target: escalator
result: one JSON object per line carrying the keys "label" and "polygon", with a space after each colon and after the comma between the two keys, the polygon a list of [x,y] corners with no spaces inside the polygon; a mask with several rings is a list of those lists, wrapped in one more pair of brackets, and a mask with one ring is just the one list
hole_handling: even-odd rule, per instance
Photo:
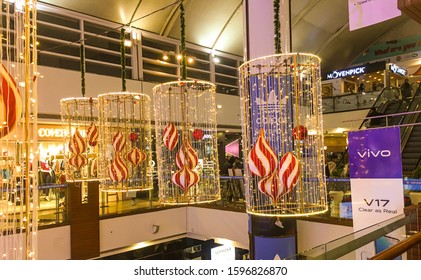
{"label": "escalator", "polygon": [[[421,157],[421,114],[419,113],[406,115],[403,120],[402,124],[413,124],[415,125],[403,126],[401,127],[402,165],[404,174],[412,173],[419,164]],[[409,112],[414,111],[419,111],[421,108],[421,96],[417,96],[412,100]]]}
{"label": "escalator", "polygon": [[[412,112],[421,110],[421,96],[417,96],[408,102],[397,99],[390,98],[397,89],[384,89],[377,99],[367,115],[368,120],[364,120],[358,129],[383,127],[390,126],[400,126],[401,132],[401,143],[402,163],[403,173],[408,176],[420,163],[421,155],[421,113],[409,114],[404,114],[407,112]],[[347,157],[348,150],[346,150],[343,156],[337,164],[334,173],[344,175],[342,169],[348,165],[348,155]],[[387,115],[393,115],[391,116],[376,118],[379,116],[385,116]]]}

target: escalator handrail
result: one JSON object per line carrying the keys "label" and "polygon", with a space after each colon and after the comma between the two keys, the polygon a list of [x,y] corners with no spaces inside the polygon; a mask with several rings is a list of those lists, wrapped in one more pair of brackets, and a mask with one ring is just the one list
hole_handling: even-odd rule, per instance
{"label": "escalator handrail", "polygon": [[[413,113],[416,112],[420,109],[421,102],[421,98],[417,97],[414,97],[411,102],[410,106],[408,110],[412,110],[411,111],[407,113],[412,113],[414,114],[408,116],[403,119],[402,123],[406,124],[407,123],[414,123],[418,118],[420,114],[421,113]],[[401,151],[402,153],[405,148],[408,140],[412,132],[414,126],[407,126],[403,132],[402,131],[401,140]],[[413,110],[410,109],[412,108]]]}

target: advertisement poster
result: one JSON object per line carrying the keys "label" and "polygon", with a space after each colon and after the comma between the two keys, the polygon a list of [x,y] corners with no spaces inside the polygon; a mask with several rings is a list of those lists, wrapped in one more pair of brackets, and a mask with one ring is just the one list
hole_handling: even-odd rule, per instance
{"label": "advertisement poster", "polygon": [[350,31],[365,27],[388,20],[401,15],[401,11],[398,9],[396,0],[349,0],[348,3],[349,21],[349,25]]}
{"label": "advertisement poster", "polygon": [[[352,202],[352,211],[354,231],[360,230],[370,226],[397,216],[403,214],[404,203],[403,192],[402,165],[400,149],[400,131],[399,127],[387,127],[389,128],[370,129],[353,132],[348,133],[349,149],[350,175]],[[361,255],[372,256],[375,254],[374,248],[370,249],[365,248],[369,251]],[[399,230],[389,234],[396,238],[402,234]]]}

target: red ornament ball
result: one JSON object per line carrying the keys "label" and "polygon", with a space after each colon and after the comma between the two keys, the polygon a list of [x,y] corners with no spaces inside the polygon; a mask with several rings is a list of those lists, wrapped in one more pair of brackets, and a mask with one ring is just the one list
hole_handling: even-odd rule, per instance
{"label": "red ornament ball", "polygon": [[129,135],[129,140],[132,142],[134,142],[138,140],[139,136],[139,134],[134,132],[131,132]]}
{"label": "red ornament ball", "polygon": [[295,127],[294,128],[292,131],[293,138],[297,140],[303,140],[307,138],[308,136],[308,131],[306,127],[302,125],[299,125]]}
{"label": "red ornament ball", "polygon": [[193,135],[193,139],[196,140],[202,140],[202,139],[204,135],[204,133],[202,129],[195,129],[192,134]]}

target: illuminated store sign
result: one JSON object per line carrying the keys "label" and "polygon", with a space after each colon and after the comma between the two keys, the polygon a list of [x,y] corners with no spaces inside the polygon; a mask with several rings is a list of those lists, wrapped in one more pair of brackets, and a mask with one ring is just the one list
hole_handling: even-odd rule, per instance
{"label": "illuminated store sign", "polygon": [[[62,138],[66,136],[68,136],[68,130],[62,128],[46,127],[40,127],[42,128],[38,128],[38,137],[41,138]],[[86,135],[86,131],[82,129],[80,130],[79,130],[82,136],[85,137]]]}
{"label": "illuminated store sign", "polygon": [[398,66],[395,64],[391,64],[390,63],[389,68],[393,73],[398,74],[404,76],[408,75],[407,74],[407,70]]}
{"label": "illuminated store sign", "polygon": [[356,75],[365,74],[366,72],[366,67],[364,66],[360,66],[352,68],[343,70],[336,70],[332,72],[327,74],[327,79],[332,79],[341,78],[349,76]]}
{"label": "illuminated store sign", "polygon": [[381,61],[379,62],[371,63],[352,67],[339,70],[335,70],[331,72],[326,74],[326,76],[325,76],[327,80],[347,77],[355,75],[361,75],[374,72],[381,71],[386,69],[386,63],[385,61]]}

